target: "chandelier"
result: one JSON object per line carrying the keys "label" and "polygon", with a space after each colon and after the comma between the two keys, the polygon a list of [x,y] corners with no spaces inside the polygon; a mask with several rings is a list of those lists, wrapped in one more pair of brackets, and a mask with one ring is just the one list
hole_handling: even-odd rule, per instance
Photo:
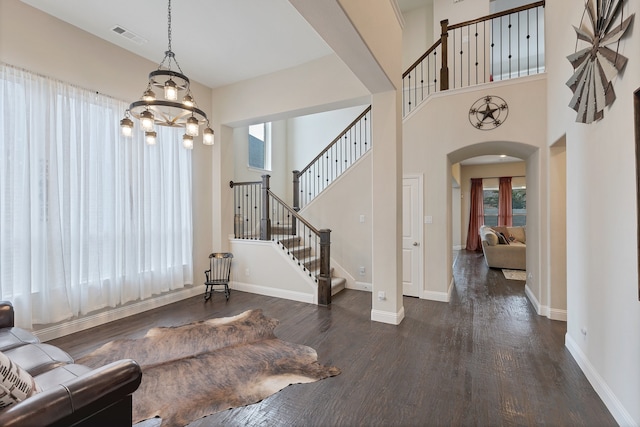
{"label": "chandelier", "polygon": [[[186,128],[183,137],[183,146],[188,149],[192,149],[194,138],[199,135],[201,125],[205,126],[203,133],[203,145],[214,145],[214,132],[211,128],[206,113],[199,109],[191,93],[189,79],[181,70],[171,46],[172,39],[171,24],[171,0],[168,0],[168,48],[162,61],[156,70],[149,73],[149,80],[140,100],[131,103],[120,123],[123,135],[131,137],[134,123],[131,117],[138,119],[145,134],[145,140],[148,145],[155,145],[157,134],[154,129],[154,125]],[[157,99],[153,88],[161,89],[165,97],[161,100]],[[175,63],[177,70],[172,70],[172,63]],[[182,95],[182,101],[178,100]]]}

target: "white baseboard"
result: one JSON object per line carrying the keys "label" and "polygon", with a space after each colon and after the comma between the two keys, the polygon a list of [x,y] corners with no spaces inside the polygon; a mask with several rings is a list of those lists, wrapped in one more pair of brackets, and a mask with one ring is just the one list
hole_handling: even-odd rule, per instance
{"label": "white baseboard", "polygon": [[638,425],[607,384],[590,362],[579,346],[567,332],[565,335],[565,346],[569,351],[602,401],[620,426],[636,426]]}
{"label": "white baseboard", "polygon": [[439,292],[424,290],[422,295],[422,299],[426,299],[435,301],[444,302],[448,302],[451,300],[451,296],[453,289],[454,283],[454,279],[452,278],[450,283],[446,292]]}
{"label": "white baseboard", "polygon": [[562,321],[566,322],[567,320],[567,311],[565,310],[554,309],[550,308],[549,310],[549,314],[547,317],[552,320]]}
{"label": "white baseboard", "polygon": [[388,312],[379,310],[371,309],[371,320],[374,321],[395,325],[399,325],[405,317],[404,307],[401,307],[400,311],[397,313]]}
{"label": "white baseboard", "polygon": [[422,298],[424,299],[442,302],[449,302],[449,297],[448,293],[444,292],[424,291],[423,294]]}
{"label": "white baseboard", "polygon": [[352,289],[364,291],[372,292],[372,283],[360,282],[357,281],[353,283],[355,284],[349,284],[347,281],[347,286],[345,286],[349,289]]}
{"label": "white baseboard", "polygon": [[252,284],[234,281],[230,282],[230,287],[237,290],[261,295],[274,297],[312,304],[317,304],[317,295],[310,293],[306,293],[268,287]]}
{"label": "white baseboard", "polygon": [[565,310],[551,308],[548,306],[542,305],[537,299],[527,284],[525,284],[525,293],[527,297],[533,306],[537,314],[541,316],[544,316],[552,320],[563,321],[567,322],[567,311]]}
{"label": "white baseboard", "polygon": [[465,246],[461,245],[454,245],[453,248],[453,250],[461,250],[465,248]]}
{"label": "white baseboard", "polygon": [[175,291],[170,293],[105,311],[97,314],[75,319],[38,330],[32,333],[44,342],[104,324],[113,321],[166,305],[201,294],[204,295],[204,285],[200,285]]}
{"label": "white baseboard", "polygon": [[527,297],[531,303],[533,305],[534,309],[538,315],[542,315],[541,309],[541,305],[529,287],[528,284],[525,284],[525,293]]}

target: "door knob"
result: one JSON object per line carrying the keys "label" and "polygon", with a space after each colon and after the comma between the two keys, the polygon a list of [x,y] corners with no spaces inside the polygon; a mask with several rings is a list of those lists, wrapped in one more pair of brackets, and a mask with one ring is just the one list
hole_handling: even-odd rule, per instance
{"label": "door knob", "polygon": [[414,246],[416,247],[420,245],[420,243],[416,242],[414,242],[413,245]]}

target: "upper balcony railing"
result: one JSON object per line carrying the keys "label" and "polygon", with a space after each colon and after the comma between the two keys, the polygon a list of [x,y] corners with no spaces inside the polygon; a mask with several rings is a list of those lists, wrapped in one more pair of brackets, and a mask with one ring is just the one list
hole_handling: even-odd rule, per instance
{"label": "upper balcony railing", "polygon": [[545,0],[450,26],[448,20],[441,21],[441,37],[416,61],[403,74],[403,115],[407,115],[431,94],[440,91],[542,73],[545,69],[544,48],[544,12]]}
{"label": "upper balcony railing", "polygon": [[371,127],[371,106],[369,106],[327,146],[303,169],[293,171],[293,207],[298,210],[309,204],[319,194],[330,185],[365,154],[372,148]]}

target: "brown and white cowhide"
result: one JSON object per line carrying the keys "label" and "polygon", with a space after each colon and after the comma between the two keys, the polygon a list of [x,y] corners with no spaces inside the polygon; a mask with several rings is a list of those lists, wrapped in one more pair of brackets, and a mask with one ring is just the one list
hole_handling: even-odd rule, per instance
{"label": "brown and white cowhide", "polygon": [[90,367],[98,367],[116,360],[127,358],[135,359],[141,366],[143,373],[141,385],[133,396],[133,423],[155,417],[162,417],[162,426],[183,426],[195,420],[219,411],[257,402],[291,384],[312,382],[340,374],[339,368],[322,366],[317,361],[316,351],[310,347],[286,342],[276,338],[273,332],[279,321],[264,316],[261,310],[250,310],[233,317],[213,319],[176,327],[151,328],[143,338],[119,340],[108,343],[76,361]]}

